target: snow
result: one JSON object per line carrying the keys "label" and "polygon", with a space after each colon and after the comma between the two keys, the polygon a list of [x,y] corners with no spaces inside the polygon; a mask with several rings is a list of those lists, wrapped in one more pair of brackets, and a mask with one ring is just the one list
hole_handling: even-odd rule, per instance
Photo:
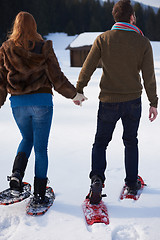
{"label": "snow", "polygon": [[75,40],[72,40],[74,41],[70,44],[70,48],[75,48],[85,46],[91,46],[96,38],[97,36],[101,34],[101,32],[87,32],[79,34]]}
{"label": "snow", "polygon": [[[148,113],[149,105],[145,92],[142,96],[143,104],[143,109],[141,122],[139,130],[139,142],[140,154],[139,173],[144,179],[147,185],[143,193],[138,201],[126,200],[120,201],[118,200],[125,176],[124,167],[123,154],[124,148],[122,142],[122,127],[121,122],[118,122],[111,142],[107,151],[108,167],[106,173],[106,185],[103,191],[108,197],[103,199],[107,205],[110,219],[110,224],[106,226],[102,224],[97,224],[87,228],[83,217],[81,205],[85,197],[89,190],[90,182],[88,176],[90,169],[90,155],[96,128],[96,121],[98,105],[99,81],[101,74],[101,69],[97,69],[93,75],[88,87],[85,90],[85,95],[89,98],[81,107],[77,106],[57,93],[54,94],[54,115],[50,137],[49,146],[49,165],[48,176],[50,181],[49,185],[53,187],[56,195],[56,199],[53,205],[45,215],[40,217],[32,217],[26,215],[25,210],[28,200],[8,206],[0,206],[0,240],[26,240],[30,239],[39,240],[62,240],[66,239],[75,240],[150,240],[160,240],[160,188],[159,173],[160,169],[159,152],[160,121],[158,117],[154,122],[150,123],[148,119]],[[6,104],[1,108],[0,115],[0,134],[1,158],[0,191],[8,187],[6,176],[11,174],[12,165],[18,144],[21,138],[18,130],[12,116],[9,100],[8,98]],[[72,83],[75,85],[81,68],[71,68],[69,60],[69,50],[64,50],[67,46],[75,37],[69,37],[65,34],[60,34],[50,34],[47,38],[53,40],[53,45],[63,71]],[[155,69],[158,85],[158,93],[160,82],[160,42],[152,42],[155,64]],[[34,154],[32,153],[29,161],[24,180],[33,184],[34,170]]]}
{"label": "snow", "polygon": [[[138,2],[144,5],[145,6],[146,5],[147,6],[151,6],[156,8],[160,8],[160,1],[158,0],[133,0],[135,1],[131,0],[131,4],[132,2],[134,4]],[[118,2],[118,0],[110,0],[113,2]],[[108,0],[101,0],[105,2],[106,1]]]}
{"label": "snow", "polygon": [[142,3],[146,5],[153,6],[159,8],[160,8],[160,1],[158,0],[159,1],[155,0],[136,0],[136,2]]}

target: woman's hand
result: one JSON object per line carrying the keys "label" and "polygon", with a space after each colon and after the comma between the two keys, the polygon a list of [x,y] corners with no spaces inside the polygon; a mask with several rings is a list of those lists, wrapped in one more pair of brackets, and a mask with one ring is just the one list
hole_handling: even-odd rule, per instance
{"label": "woman's hand", "polygon": [[75,104],[81,106],[82,106],[82,102],[88,99],[82,94],[81,93],[77,93],[75,97],[72,99]]}

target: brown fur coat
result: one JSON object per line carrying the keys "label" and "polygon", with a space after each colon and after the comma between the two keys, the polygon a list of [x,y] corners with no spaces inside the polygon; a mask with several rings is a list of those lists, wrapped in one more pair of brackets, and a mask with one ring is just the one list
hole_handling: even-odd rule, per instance
{"label": "brown fur coat", "polygon": [[42,52],[39,54],[34,52],[28,51],[21,47],[16,46],[12,40],[8,40],[4,42],[0,49],[0,108],[4,103],[9,92],[12,95],[20,95],[38,92],[40,90],[45,92],[45,89],[47,89],[51,92],[52,87],[58,92],[67,98],[73,98],[76,94],[76,90],[72,84],[68,80],[64,75],[59,66],[56,56],[52,47],[52,41],[45,41],[42,48]]}

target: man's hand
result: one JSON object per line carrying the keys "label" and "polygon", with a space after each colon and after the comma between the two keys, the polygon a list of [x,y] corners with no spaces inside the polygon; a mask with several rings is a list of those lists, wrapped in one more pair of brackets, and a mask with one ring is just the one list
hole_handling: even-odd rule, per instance
{"label": "man's hand", "polygon": [[154,107],[150,107],[149,112],[149,119],[151,122],[155,120],[158,114],[157,110],[158,109]]}
{"label": "man's hand", "polygon": [[72,99],[75,104],[78,105],[82,106],[82,102],[88,99],[82,94],[78,93],[77,93],[75,97]]}

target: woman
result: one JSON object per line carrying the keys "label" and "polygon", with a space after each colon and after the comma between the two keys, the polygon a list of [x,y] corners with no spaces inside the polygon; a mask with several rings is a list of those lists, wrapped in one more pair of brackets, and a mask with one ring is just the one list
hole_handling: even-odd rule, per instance
{"label": "woman", "polygon": [[34,204],[42,204],[46,202],[45,191],[46,190],[48,161],[47,151],[48,141],[52,118],[53,109],[52,96],[52,86],[59,93],[66,97],[74,100],[76,104],[80,104],[84,99],[83,95],[77,94],[75,87],[70,83],[61,70],[54,52],[51,41],[44,41],[41,35],[37,33],[37,26],[35,20],[32,15],[26,12],[20,12],[16,17],[11,34],[9,35],[9,39],[3,43],[0,49],[0,108],[4,103],[8,93],[12,95],[10,98],[13,115],[22,136],[22,140],[18,147],[17,154],[14,161],[12,172],[10,179],[10,188],[19,192],[22,190],[22,182],[30,153],[34,145],[35,157],[34,199],[33,200]]}

